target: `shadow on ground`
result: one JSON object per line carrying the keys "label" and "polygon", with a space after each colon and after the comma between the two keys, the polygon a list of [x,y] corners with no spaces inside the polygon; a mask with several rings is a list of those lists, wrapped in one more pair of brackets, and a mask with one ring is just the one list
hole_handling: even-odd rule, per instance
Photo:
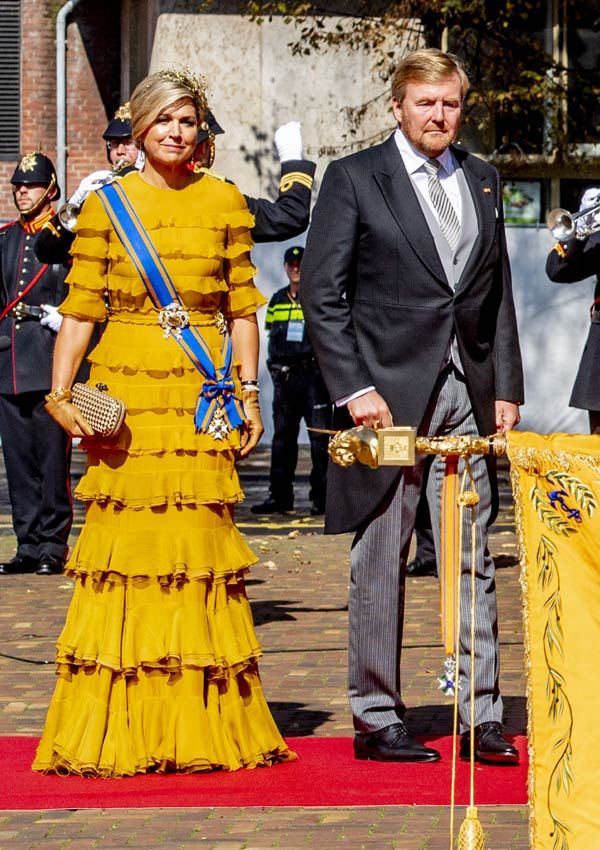
{"label": "shadow on ground", "polygon": [[269,702],[269,707],[280,732],[285,736],[300,737],[311,736],[320,727],[327,723],[333,715],[332,712],[319,710],[307,709],[304,703],[290,702]]}
{"label": "shadow on ground", "polygon": [[297,615],[303,613],[332,613],[346,611],[348,606],[329,608],[297,607],[298,603],[292,600],[269,600],[265,601],[251,601],[251,607],[255,626],[260,626],[272,622],[278,622],[293,621],[297,620]]}
{"label": "shadow on ground", "polygon": [[[424,705],[412,708],[408,708],[404,719],[409,730],[413,733],[419,735],[423,734],[439,736],[452,734],[453,708],[452,701],[444,705]],[[526,700],[524,696],[503,696],[504,712],[504,724],[506,732],[510,735],[525,735],[527,730],[527,721]]]}

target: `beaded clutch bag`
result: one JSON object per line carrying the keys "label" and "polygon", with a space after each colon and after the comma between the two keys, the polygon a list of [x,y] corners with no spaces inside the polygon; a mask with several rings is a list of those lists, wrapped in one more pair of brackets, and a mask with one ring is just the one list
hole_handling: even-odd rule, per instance
{"label": "beaded clutch bag", "polygon": [[76,406],[97,435],[104,437],[113,437],[117,435],[123,424],[126,411],[124,403],[107,392],[108,387],[104,384],[98,384],[94,387],[81,383],[75,383],[72,388],[72,403]]}

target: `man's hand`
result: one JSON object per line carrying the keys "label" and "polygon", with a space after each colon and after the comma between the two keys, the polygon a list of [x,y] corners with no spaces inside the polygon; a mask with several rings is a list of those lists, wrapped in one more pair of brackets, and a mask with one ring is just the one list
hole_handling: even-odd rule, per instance
{"label": "man's hand", "polygon": [[[586,230],[597,228],[600,223],[600,210],[595,210],[585,215],[581,215],[575,222],[576,231],[579,236],[591,235]],[[584,192],[580,203],[579,212],[581,213],[591,209],[600,203],[600,187],[591,187]]]}
{"label": "man's hand", "polygon": [[390,411],[384,399],[374,389],[348,402],[347,407],[355,425],[363,425],[370,428],[389,427],[393,424]]}
{"label": "man's hand", "polygon": [[580,212],[590,208],[594,206],[600,202],[600,187],[591,187],[586,190],[582,196],[579,208]]}
{"label": "man's hand", "polygon": [[513,402],[501,400],[495,400],[495,410],[496,428],[498,432],[508,431],[518,425],[520,421],[519,405]]}
{"label": "man's hand", "polygon": [[299,121],[292,121],[280,127],[276,130],[274,140],[278,153],[279,158],[281,163],[291,160],[302,160],[302,145],[301,126]]}
{"label": "man's hand", "polygon": [[42,304],[41,307],[45,315],[40,319],[40,325],[47,327],[55,333],[58,333],[62,324],[62,316],[56,307],[48,304]]}

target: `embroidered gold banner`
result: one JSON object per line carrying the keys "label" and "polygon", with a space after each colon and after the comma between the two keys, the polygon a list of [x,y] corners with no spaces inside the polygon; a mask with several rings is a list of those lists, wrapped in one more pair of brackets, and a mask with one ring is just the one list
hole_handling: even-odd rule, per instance
{"label": "embroidered gold banner", "polygon": [[589,850],[600,845],[600,736],[597,716],[600,681],[600,437],[558,434],[545,436],[510,431],[507,438],[520,548],[527,661],[530,765],[529,782],[531,846],[535,850]]}

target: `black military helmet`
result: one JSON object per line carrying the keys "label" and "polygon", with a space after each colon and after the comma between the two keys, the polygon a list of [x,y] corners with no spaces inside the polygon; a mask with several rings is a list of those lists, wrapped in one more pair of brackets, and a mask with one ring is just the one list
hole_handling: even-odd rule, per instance
{"label": "black military helmet", "polygon": [[131,116],[128,101],[118,109],[110,120],[102,136],[103,139],[107,142],[112,139],[120,139],[132,137],[132,131]]}
{"label": "black military helmet", "polygon": [[107,153],[107,159],[111,164],[110,151],[110,144],[111,140],[127,139],[132,137],[132,128],[129,101],[118,108],[114,115],[110,120],[102,136],[106,143]]}
{"label": "black military helmet", "polygon": [[213,113],[209,109],[205,115],[204,119],[200,124],[197,137],[197,145],[209,138],[209,134],[216,135],[225,133],[224,131],[217,121]]}
{"label": "black military helmet", "polygon": [[51,188],[56,187],[56,192],[52,199],[57,200],[60,196],[60,189],[57,183],[57,177],[54,165],[48,157],[39,152],[33,152],[23,155],[16,168],[10,180],[12,185],[29,184],[40,184],[48,187],[48,195]]}

